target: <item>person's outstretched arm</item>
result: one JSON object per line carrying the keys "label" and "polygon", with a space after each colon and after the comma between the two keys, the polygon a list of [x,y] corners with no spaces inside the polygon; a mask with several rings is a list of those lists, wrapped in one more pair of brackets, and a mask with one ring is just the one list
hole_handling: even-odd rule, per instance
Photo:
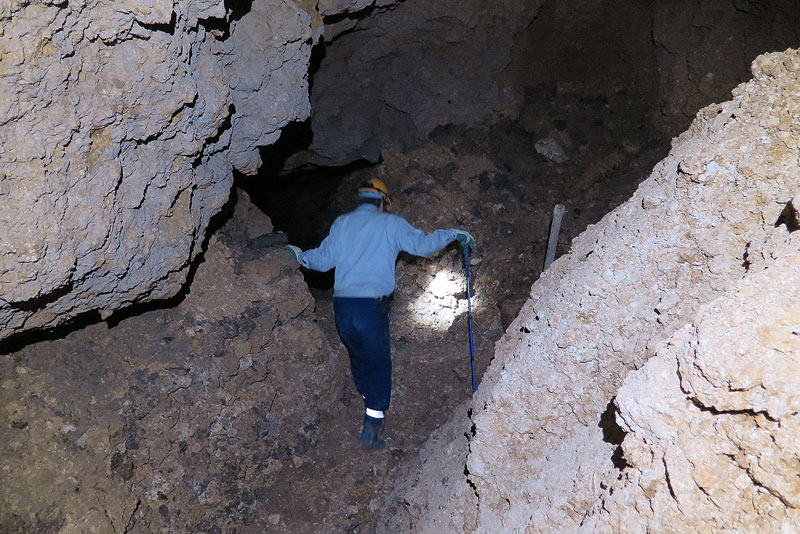
{"label": "person's outstretched arm", "polygon": [[470,247],[474,246],[474,239],[468,232],[457,229],[440,229],[428,234],[414,227],[400,217],[395,217],[396,224],[394,230],[394,235],[396,244],[399,249],[418,256],[428,257],[440,250],[456,239]]}
{"label": "person's outstretched arm", "polygon": [[302,252],[298,247],[289,245],[287,247],[301,266],[317,271],[325,272],[328,271],[336,266],[336,261],[337,223],[335,221],[331,228],[329,235],[323,240],[319,247]]}

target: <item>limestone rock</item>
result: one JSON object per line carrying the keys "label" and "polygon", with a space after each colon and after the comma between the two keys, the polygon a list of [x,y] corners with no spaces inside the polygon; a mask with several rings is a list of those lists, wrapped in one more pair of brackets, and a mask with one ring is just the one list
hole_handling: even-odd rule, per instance
{"label": "limestone rock", "polygon": [[[654,114],[654,120],[662,130],[673,133],[681,131],[698,110],[709,103],[726,99],[729,87],[747,80],[750,76],[746,66],[758,55],[768,51],[782,50],[789,46],[796,46],[799,17],[796,4],[791,0],[766,1],[758,0],[747,0],[742,2],[718,3],[700,3],[686,2],[658,3],[652,16],[652,32],[653,50],[656,61],[657,87],[654,93],[658,99],[659,113]],[[739,57],[741,61],[731,61],[731,57]]]}
{"label": "limestone rock", "polygon": [[[794,439],[794,378],[796,342],[791,325],[795,323],[790,286],[795,285],[796,240],[780,217],[798,189],[797,161],[800,154],[797,92],[800,52],[792,50],[759,57],[753,64],[754,79],[736,88],[732,101],[702,109],[690,129],[674,141],[673,149],[629,201],[575,239],[570,254],[560,257],[533,286],[530,299],[496,347],[496,356],[472,405],[474,435],[469,439],[465,478],[452,487],[450,495],[464,494],[472,485],[479,501],[477,525],[447,497],[408,503],[432,511],[418,520],[418,532],[433,532],[442,508],[462,515],[465,532],[565,532],[602,523],[610,530],[631,523],[631,532],[643,532],[653,509],[679,511],[686,532],[693,532],[718,494],[720,510],[736,510],[730,525],[788,526],[794,518],[793,448],[780,445]],[[631,432],[622,445],[634,468],[630,471],[617,456],[620,433],[609,426],[610,401],[619,394],[622,424]],[[751,293],[740,280],[750,278],[762,298],[730,315]],[[419,472],[414,485],[437,484],[435,478]],[[672,525],[665,517],[648,523],[657,531]],[[736,502],[749,494],[753,508],[738,509]],[[658,352],[659,357],[638,376],[632,374]],[[747,318],[758,309],[770,319],[753,322]],[[720,481],[710,478],[716,465],[726,466]],[[786,298],[770,298],[766,288],[787,292]],[[648,398],[662,393],[668,397],[650,406]],[[628,392],[618,390],[627,376],[631,379]],[[649,449],[666,461],[650,461]],[[703,460],[714,460],[709,470],[703,472]],[[607,515],[603,503],[614,504]],[[702,488],[709,492],[696,502]],[[648,424],[651,414],[662,417]],[[709,441],[699,439],[708,429]],[[649,396],[634,394],[647,388]]]}
{"label": "limestone rock", "polygon": [[[468,425],[467,403],[463,403],[446,424],[435,432],[413,462],[409,462],[407,471],[401,474],[390,484],[393,489],[384,500],[386,508],[383,513],[377,515],[369,531],[378,532],[419,532],[426,528],[425,520],[435,524],[440,532],[460,532],[474,528],[477,517],[477,497],[472,489],[462,483],[464,472],[462,463],[457,460],[466,458],[468,443],[463,428]],[[419,473],[435,473],[436,484],[419,483]]]}
{"label": "limestone rock", "polygon": [[261,0],[253,3],[251,10],[246,16],[232,23],[231,37],[224,42],[223,59],[226,77],[230,87],[233,107],[230,161],[237,170],[247,174],[256,174],[261,164],[259,148],[274,143],[280,136],[281,128],[291,121],[303,121],[311,114],[308,92],[308,67],[312,45],[319,37],[322,26],[320,15],[313,7],[299,8],[294,3],[275,0]]}
{"label": "limestone rock", "polygon": [[552,137],[547,137],[536,142],[535,147],[536,151],[541,154],[549,160],[558,163],[562,163],[566,161],[567,157],[562,146],[561,146],[557,140]]}
{"label": "limestone rock", "polygon": [[228,199],[234,165],[248,173],[258,164],[257,145],[272,142],[284,124],[309,114],[305,77],[313,32],[311,15],[291,3],[256,0],[250,13],[229,13],[223,0],[34,2],[25,0],[0,7],[0,166],[0,339],[24,330],[53,326],[96,309],[104,317],[132,303],[161,299],[175,294],[185,282],[190,264],[197,255],[210,219]]}
{"label": "limestone rock", "polygon": [[695,320],[657,348],[657,353],[641,371],[631,374],[617,396],[620,426],[627,432],[622,447],[628,465],[582,528],[581,532],[702,532],[714,524],[716,529],[734,532],[797,532],[800,515],[796,440],[800,439],[800,421],[797,416],[800,386],[800,339],[797,329],[798,319],[800,237],[794,232],[774,248],[769,268],[745,277],[719,298],[699,309]]}
{"label": "limestone rock", "polygon": [[319,2],[319,10],[322,16],[336,15],[348,12],[356,12],[372,6],[376,4],[375,0],[323,0]]}

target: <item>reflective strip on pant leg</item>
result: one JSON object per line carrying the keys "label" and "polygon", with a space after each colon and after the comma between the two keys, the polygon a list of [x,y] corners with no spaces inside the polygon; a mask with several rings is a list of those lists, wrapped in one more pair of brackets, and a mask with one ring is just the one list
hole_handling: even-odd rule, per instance
{"label": "reflective strip on pant leg", "polygon": [[384,411],[375,410],[369,409],[371,408],[366,408],[366,415],[373,418],[381,419],[385,417]]}

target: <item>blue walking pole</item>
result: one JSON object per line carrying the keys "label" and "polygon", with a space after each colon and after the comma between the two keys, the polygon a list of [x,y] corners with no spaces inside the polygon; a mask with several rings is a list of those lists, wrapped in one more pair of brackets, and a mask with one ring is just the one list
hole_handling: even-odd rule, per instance
{"label": "blue walking pole", "polygon": [[470,355],[470,359],[472,375],[472,384],[473,394],[476,390],[474,358],[473,335],[472,317],[471,308],[471,293],[470,270],[470,258],[469,247],[466,245],[462,245],[464,251],[466,272],[468,309],[469,331]]}

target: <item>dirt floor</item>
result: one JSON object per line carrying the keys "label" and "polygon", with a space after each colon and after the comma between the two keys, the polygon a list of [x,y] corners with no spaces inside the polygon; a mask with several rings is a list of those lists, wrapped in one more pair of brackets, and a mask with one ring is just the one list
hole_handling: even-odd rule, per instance
{"label": "dirt floor", "polygon": [[[412,300],[398,295],[394,303],[394,395],[384,434],[388,447],[381,452],[362,451],[356,444],[364,407],[349,378],[346,357],[336,334],[332,313],[332,291],[318,291],[289,303],[291,295],[305,290],[293,284],[278,296],[278,304],[291,308],[284,319],[276,318],[275,308],[246,299],[239,304],[222,296],[231,289],[252,296],[256,292],[245,284],[251,263],[241,262],[241,278],[225,281],[231,272],[220,242],[213,242],[197,281],[222,286],[207,292],[193,292],[176,308],[144,312],[112,327],[97,323],[60,339],[30,345],[1,359],[0,393],[6,430],[0,439],[1,467],[9,475],[0,495],[5,507],[0,519],[4,532],[89,532],[91,528],[113,532],[368,532],[377,497],[390,488],[394,472],[471,392],[468,333],[465,316],[455,320],[451,329],[434,331],[416,323],[404,309]],[[285,252],[271,247],[263,261],[281,261],[282,276],[303,284],[293,267],[288,276]],[[486,369],[491,342],[481,338],[477,343],[477,373]]]}
{"label": "dirt floor", "polygon": [[[317,192],[328,202],[322,207],[311,198],[301,199],[293,183],[279,183],[270,191],[277,194],[260,198],[265,209],[280,212],[280,223],[290,239],[306,248],[317,245],[337,214],[349,209],[357,186],[376,174],[391,187],[395,211],[425,230],[451,226],[467,228],[475,234],[478,243],[472,261],[476,371],[478,380],[492,359],[494,343],[527,297],[528,289],[542,271],[553,206],[559,202],[567,207],[559,240],[559,254],[567,251],[572,238],[626,199],[667,149],[647,131],[644,121],[619,112],[625,105],[625,94],[611,104],[603,97],[574,106],[569,87],[552,101],[562,114],[550,122],[530,126],[539,136],[518,124],[499,124],[488,130],[439,129],[426,144],[408,154],[386,149],[381,165],[347,171]],[[397,267],[398,286],[393,304],[392,345],[395,372],[392,404],[384,433],[388,450],[371,454],[353,449],[363,408],[349,380],[345,383],[339,403],[333,406],[320,426],[319,447],[307,471],[287,471],[282,478],[288,489],[277,498],[287,498],[282,532],[369,532],[374,508],[403,467],[403,459],[415,454],[426,440],[471,394],[463,257],[455,246],[430,260],[401,257]],[[334,344],[331,290],[312,289],[321,326]],[[550,138],[564,151],[564,158],[555,161],[536,151],[537,140]],[[300,505],[310,496],[321,505],[305,519]],[[436,295],[435,280],[450,279],[454,289]],[[305,273],[310,284],[325,287],[331,282],[315,273]],[[587,133],[582,122],[588,114],[599,127]],[[304,187],[314,187],[314,179],[306,175]],[[314,213],[312,226],[307,225],[308,213]]]}
{"label": "dirt floor", "polygon": [[[369,532],[377,506],[408,458],[414,457],[426,439],[458,409],[463,409],[472,392],[464,259],[456,244],[430,259],[402,256],[397,263],[397,286],[392,306],[393,396],[384,431],[387,449],[373,453],[356,447],[364,407],[350,380],[346,354],[335,331],[331,289],[316,280],[309,291],[298,268],[280,246],[288,240],[307,248],[322,239],[335,215],[351,207],[355,190],[365,178],[378,175],[391,189],[396,212],[420,228],[460,227],[470,230],[478,240],[470,263],[477,381],[492,359],[494,343],[517,312],[542,269],[553,205],[566,205],[558,253],[566,252],[573,237],[628,197],[667,148],[626,116],[624,95],[572,104],[574,94],[553,94],[551,118],[470,130],[442,127],[414,151],[385,150],[380,165],[349,170],[313,202],[286,183],[274,182],[272,189],[248,185],[253,200],[272,213],[276,229],[243,199],[234,218],[213,236],[187,296],[173,307],[154,309],[113,322],[90,325],[58,339],[32,344],[0,356],[0,465],[5,483],[0,491],[0,529],[4,532],[229,532],[254,533]],[[268,206],[265,197],[285,206],[282,216]],[[584,130],[587,115],[604,129]]]}
{"label": "dirt floor", "polygon": [[[280,524],[272,526],[268,531],[289,533],[312,532],[338,532],[367,533],[379,497],[391,487],[391,482],[405,458],[415,453],[434,429],[443,423],[449,415],[448,408],[468,397],[471,392],[468,345],[460,344],[461,351],[439,347],[441,339],[421,340],[422,346],[409,343],[394,343],[393,352],[395,378],[392,403],[382,436],[388,442],[385,450],[373,452],[359,449],[356,444],[363,416],[363,405],[351,382],[346,383],[337,402],[328,409],[320,422],[314,451],[308,451],[311,461],[298,470],[289,464],[277,475],[282,483],[266,496],[265,508],[281,516]],[[331,296],[317,294],[317,313],[322,324],[333,325]],[[453,369],[453,359],[461,355],[460,369]],[[477,364],[479,373],[486,365],[485,359]],[[335,335],[335,328],[323,327],[331,335]]]}

